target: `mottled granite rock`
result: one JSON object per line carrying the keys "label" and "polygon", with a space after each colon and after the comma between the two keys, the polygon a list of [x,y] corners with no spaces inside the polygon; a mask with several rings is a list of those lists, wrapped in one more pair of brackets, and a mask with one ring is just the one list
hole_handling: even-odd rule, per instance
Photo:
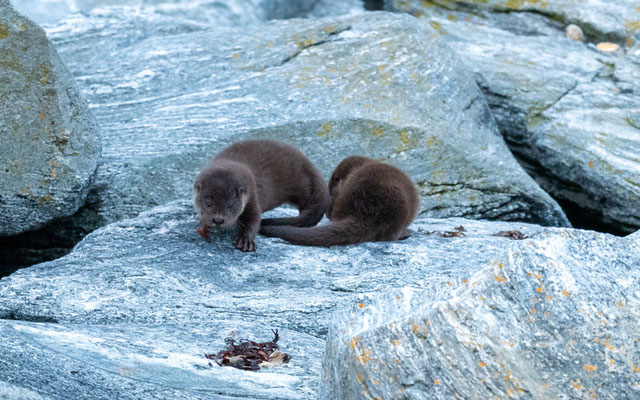
{"label": "mottled granite rock", "polygon": [[449,287],[436,284],[420,290],[406,288],[379,295],[365,296],[345,313],[336,315],[328,336],[323,368],[321,399],[451,399],[528,398],[532,399],[583,398],[633,399],[640,393],[640,240],[582,231],[546,231],[530,239],[513,243],[499,256],[487,263],[478,259],[478,269],[463,280],[452,281]]}
{"label": "mottled granite rock", "polygon": [[[594,44],[577,43],[566,38],[563,24],[541,15],[523,12],[507,13],[471,12],[460,6],[434,7],[417,1],[403,3],[394,9],[405,9],[410,3],[410,12],[424,16],[475,73],[505,138],[531,174],[545,190],[561,201],[570,218],[576,225],[605,230],[619,234],[633,232],[640,227],[640,138],[640,64],[636,49],[630,48],[607,54],[597,51]],[[607,12],[596,12],[605,3],[592,1],[584,3],[549,1],[545,2],[507,2],[536,10],[544,3],[551,14],[555,6],[577,7],[607,20],[606,14],[616,12],[619,24],[639,12],[628,2],[606,3]]]}
{"label": "mottled granite rock", "polygon": [[[518,223],[477,221],[456,218],[441,220],[420,218],[411,225],[412,236],[405,241],[330,248],[310,248],[290,245],[281,240],[257,237],[258,252],[245,254],[232,248],[232,235],[216,231],[207,243],[196,232],[197,220],[190,200],[181,200],[147,211],[136,218],[113,223],[88,235],[68,257],[20,270],[0,281],[0,380],[58,399],[73,393],[84,399],[101,398],[99,393],[113,393],[114,397],[201,398],[215,393],[222,398],[316,398],[325,336],[336,311],[348,305],[370,304],[366,293],[379,293],[399,288],[428,289],[432,297],[446,299],[464,288],[464,281],[485,274],[494,261],[522,257],[540,249],[540,243],[549,244],[547,248],[557,260],[610,257],[609,269],[602,267],[602,276],[637,255],[637,247],[613,246],[626,240],[601,234]],[[283,349],[293,356],[287,367],[248,374],[233,370],[207,369],[200,355],[220,348],[223,338],[233,332],[260,340],[270,339],[270,328],[280,328]],[[533,239],[518,241],[493,235],[514,229]],[[464,235],[443,238],[460,226],[465,227]],[[556,290],[555,282],[545,277],[544,291]],[[293,210],[274,210],[272,214],[293,214]],[[513,300],[515,306],[522,306],[528,297]],[[578,292],[571,291],[571,299],[580,299]],[[540,303],[540,318],[546,309]]]}
{"label": "mottled granite rock", "polygon": [[[308,248],[290,245],[281,240],[257,237],[258,252],[249,254],[233,249],[231,235],[215,232],[207,243],[195,232],[197,221],[190,200],[182,200],[145,212],[138,217],[111,224],[88,235],[68,257],[17,271],[0,282],[0,380],[58,399],[68,398],[70,392],[83,399],[104,398],[103,392],[117,398],[202,398],[215,393],[221,397],[260,398],[316,398],[327,324],[338,307],[361,302],[360,293],[385,291],[396,287],[438,287],[446,291],[504,254],[516,242],[491,235],[501,231],[517,229],[534,238],[544,232],[574,232],[519,223],[487,222],[459,219],[437,220],[420,218],[411,226],[412,237],[405,241],[330,248]],[[293,356],[288,367],[249,373],[228,369],[210,371],[200,355],[222,349],[224,337],[233,332],[259,340],[271,339],[270,328],[280,328],[283,349]],[[466,236],[447,238],[438,235],[461,225],[467,229]],[[275,210],[274,214],[290,213],[294,210]]]}
{"label": "mottled granite rock", "polygon": [[51,23],[56,20],[77,12],[87,13],[102,8],[112,6],[121,6],[148,12],[153,12],[170,16],[179,17],[216,26],[233,26],[254,24],[273,19],[284,19],[347,14],[364,8],[360,0],[214,0],[81,0],[48,0],[44,8],[41,0],[13,0],[16,9],[40,23]]}
{"label": "mottled granite rock", "polygon": [[617,40],[630,45],[640,40],[640,8],[637,0],[623,0],[612,2],[605,0],[484,0],[430,0],[426,1],[410,0],[385,0],[385,7],[420,13],[426,9],[436,6],[446,9],[466,8],[478,12],[487,11],[505,14],[535,13],[563,23],[565,26],[572,23],[581,27],[585,34],[600,40]]}
{"label": "mottled granite rock", "polygon": [[214,28],[154,15],[104,12],[87,17],[75,16],[48,31],[82,86],[105,133],[104,166],[99,172],[96,211],[108,221],[131,216],[140,211],[190,193],[193,177],[206,160],[233,141],[256,137],[267,137],[293,143],[309,156],[326,177],[342,158],[355,153],[388,160],[404,169],[422,187],[422,213],[431,216],[458,216],[525,220],[550,225],[566,225],[566,219],[557,205],[522,171],[499,136],[480,90],[452,52],[441,44],[429,26],[408,16],[385,13],[316,20],[287,20],[239,29]]}
{"label": "mottled granite rock", "polygon": [[0,3],[0,107],[0,226],[0,237],[11,235],[40,227],[55,218],[72,214],[83,204],[95,174],[100,156],[100,138],[97,123],[80,95],[74,82],[53,46],[41,28],[15,11],[6,0]]}
{"label": "mottled granite rock", "polygon": [[32,391],[31,391],[0,381],[0,399],[7,400],[45,400],[45,398]]}

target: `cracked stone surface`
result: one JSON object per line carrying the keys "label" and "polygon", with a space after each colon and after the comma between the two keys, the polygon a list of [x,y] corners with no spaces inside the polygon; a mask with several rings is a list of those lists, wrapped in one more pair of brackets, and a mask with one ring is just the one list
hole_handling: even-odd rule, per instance
{"label": "cracked stone surface", "polygon": [[16,12],[6,0],[0,3],[0,100],[0,202],[0,237],[11,235],[37,228],[54,219],[73,214],[84,202],[95,174],[100,157],[100,138],[97,124],[86,103],[82,98],[71,76],[43,30],[33,22]]}
{"label": "cracked stone surface", "polygon": [[360,399],[383,398],[422,399],[463,399],[516,398],[539,399],[564,398],[636,398],[640,389],[640,297],[637,289],[640,282],[640,240],[636,237],[622,238],[585,231],[556,230],[543,232],[526,240],[514,242],[489,262],[479,261],[478,268],[465,279],[452,280],[450,286],[430,285],[422,289],[407,288],[363,296],[360,302],[335,315],[327,338],[320,399]]}
{"label": "cracked stone surface", "polygon": [[[429,20],[432,25],[475,73],[503,135],[530,173],[545,190],[561,201],[573,222],[579,226],[589,226],[619,234],[631,233],[640,227],[640,138],[640,87],[640,51],[637,47],[623,47],[616,53],[608,54],[597,51],[594,44],[574,42],[565,37],[563,23],[536,13],[525,12],[509,13],[489,13],[480,5],[473,11],[448,3],[441,7],[415,2],[398,2],[387,4],[390,8],[407,11]],[[519,2],[521,11],[544,9],[551,12],[563,7],[576,7],[608,21],[597,36],[603,38],[616,29],[608,25],[614,18],[618,27],[639,12],[631,2],[618,2],[605,12],[598,12],[605,2]],[[589,19],[580,13],[574,14],[572,21],[585,29]],[[498,2],[491,1],[486,4],[493,10]],[[638,33],[629,33],[631,39]]]}
{"label": "cracked stone surface", "polygon": [[343,157],[360,154],[389,161],[405,170],[421,188],[423,215],[530,221],[547,225],[568,225],[567,219],[557,204],[520,168],[499,134],[481,91],[455,55],[441,41],[426,22],[416,22],[411,16],[389,13],[370,13],[353,17],[334,17],[317,20],[287,20],[240,28],[220,28],[150,13],[117,8],[86,15],[74,15],[49,28],[48,33],[69,66],[98,119],[104,135],[103,162],[87,207],[69,221],[60,221],[47,234],[55,236],[59,229],[86,231],[189,194],[194,176],[209,158],[234,141],[255,137],[281,140],[299,147],[319,168],[326,178]]}
{"label": "cracked stone surface", "polygon": [[[309,248],[290,245],[281,240],[257,237],[258,252],[248,254],[234,250],[229,233],[213,232],[209,243],[196,234],[196,217],[191,201],[185,199],[152,209],[135,218],[113,223],[88,235],[71,254],[51,262],[19,270],[0,282],[0,381],[55,399],[78,398],[134,398],[219,398],[311,399],[316,397],[328,324],[337,309],[362,302],[362,294],[404,287],[436,287],[445,294],[495,260],[508,255],[513,246],[529,247],[528,242],[492,236],[498,232],[516,229],[535,239],[539,236],[563,238],[570,235],[587,240],[609,236],[521,223],[475,221],[456,218],[439,220],[420,217],[411,225],[412,236],[405,241],[330,248]],[[208,365],[201,354],[222,349],[224,337],[236,332],[237,336],[263,340],[271,339],[271,328],[280,328],[282,349],[293,357],[287,367],[248,372]],[[467,231],[463,237],[444,238],[440,235],[462,225]],[[271,211],[271,216],[295,213],[290,208]],[[594,249],[603,241],[595,240]]]}

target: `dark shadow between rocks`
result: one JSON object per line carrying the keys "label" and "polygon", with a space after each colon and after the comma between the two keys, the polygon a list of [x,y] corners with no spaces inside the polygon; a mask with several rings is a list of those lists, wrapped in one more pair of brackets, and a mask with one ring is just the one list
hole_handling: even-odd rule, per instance
{"label": "dark shadow between rocks", "polygon": [[20,269],[59,258],[69,253],[76,244],[92,231],[106,224],[106,220],[98,214],[97,210],[99,203],[95,188],[88,195],[86,204],[77,212],[70,216],[54,220],[50,222],[40,229],[24,232],[17,235],[0,238],[0,278],[7,276]]}

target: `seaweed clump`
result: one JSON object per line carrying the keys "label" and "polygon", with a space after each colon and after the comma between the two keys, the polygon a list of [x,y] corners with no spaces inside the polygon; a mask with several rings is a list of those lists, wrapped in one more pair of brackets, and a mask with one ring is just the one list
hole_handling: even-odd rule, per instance
{"label": "seaweed clump", "polygon": [[280,352],[278,344],[279,337],[278,330],[271,330],[274,334],[274,339],[269,342],[258,343],[247,339],[242,339],[237,342],[231,337],[226,338],[227,349],[221,351],[216,354],[205,354],[206,358],[214,361],[220,366],[229,366],[244,370],[250,370],[255,371],[268,366],[279,365],[283,363],[288,363],[291,355]]}

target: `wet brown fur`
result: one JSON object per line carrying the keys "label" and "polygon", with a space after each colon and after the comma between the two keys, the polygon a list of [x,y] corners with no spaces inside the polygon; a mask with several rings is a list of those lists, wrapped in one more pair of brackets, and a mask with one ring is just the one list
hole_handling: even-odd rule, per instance
{"label": "wet brown fur", "polygon": [[[195,194],[194,205],[202,223],[204,236],[208,235],[209,228],[218,227],[226,228],[235,227],[237,234],[234,244],[237,249],[244,251],[255,251],[255,237],[261,225],[268,226],[289,225],[299,227],[307,227],[315,225],[321,220],[329,205],[329,195],[325,182],[317,169],[300,151],[284,143],[268,140],[250,140],[236,143],[223,150],[200,172],[194,184]],[[299,216],[289,218],[261,219],[261,213],[272,209],[287,202],[299,208]]]}
{"label": "wet brown fur", "polygon": [[329,184],[331,203],[327,216],[330,220],[329,224],[308,228],[264,226],[259,233],[269,236],[282,238],[294,244],[313,246],[323,246],[344,245],[372,241],[394,241],[409,238],[409,233],[406,229],[416,216],[419,206],[419,195],[413,183],[404,172],[394,166],[361,156],[351,156],[342,161],[332,174]]}

